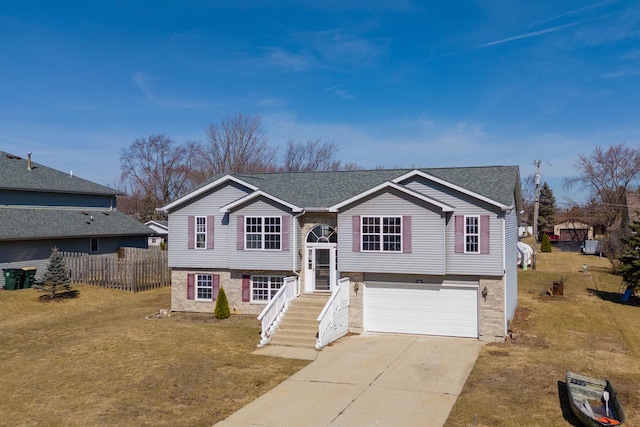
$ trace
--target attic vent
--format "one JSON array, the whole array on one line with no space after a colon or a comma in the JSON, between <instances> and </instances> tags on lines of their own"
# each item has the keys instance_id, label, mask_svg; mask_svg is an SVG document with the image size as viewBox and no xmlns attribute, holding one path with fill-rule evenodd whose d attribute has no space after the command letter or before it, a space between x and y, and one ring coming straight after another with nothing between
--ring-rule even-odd
<instances>
[{"instance_id":1,"label":"attic vent","mask_svg":"<svg viewBox=\"0 0 640 427\"><path fill-rule=\"evenodd\" d=\"M6 158L10 159L21 160L21 157L15 155L7 154L6 153Z\"/></svg>"},{"instance_id":2,"label":"attic vent","mask_svg":"<svg viewBox=\"0 0 640 427\"><path fill-rule=\"evenodd\" d=\"M103 211L102 213L107 216L111 213L108 212L105 212Z\"/></svg>"},{"instance_id":3,"label":"attic vent","mask_svg":"<svg viewBox=\"0 0 640 427\"><path fill-rule=\"evenodd\" d=\"M85 211L82 211L82 214L85 215L89 215L89 212Z\"/></svg>"}]
</instances>

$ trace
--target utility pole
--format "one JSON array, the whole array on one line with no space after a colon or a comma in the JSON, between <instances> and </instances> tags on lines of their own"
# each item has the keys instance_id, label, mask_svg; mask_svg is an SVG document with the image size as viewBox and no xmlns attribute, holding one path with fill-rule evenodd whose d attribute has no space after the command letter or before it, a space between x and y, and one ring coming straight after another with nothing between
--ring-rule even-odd
<instances>
[{"instance_id":1,"label":"utility pole","mask_svg":"<svg viewBox=\"0 0 640 427\"><path fill-rule=\"evenodd\" d=\"M537 257L537 251L538 229L538 225L540 184L540 170L541 160L536 160L532 163L536 166L535 181L535 200L534 207L533 230L533 235L534 239L533 246L532 269L536 271Z\"/></svg>"}]
</instances>

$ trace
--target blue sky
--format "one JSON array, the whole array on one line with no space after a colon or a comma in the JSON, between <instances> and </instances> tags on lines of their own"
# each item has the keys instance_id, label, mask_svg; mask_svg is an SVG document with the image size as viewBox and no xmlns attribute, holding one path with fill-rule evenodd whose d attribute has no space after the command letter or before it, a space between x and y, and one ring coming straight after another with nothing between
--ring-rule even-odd
<instances>
[{"instance_id":1,"label":"blue sky","mask_svg":"<svg viewBox=\"0 0 640 427\"><path fill-rule=\"evenodd\" d=\"M0 150L24 156L31 150L35 161L113 187L119 177L119 152L136 138L163 133L180 142L205 139L205 125L234 113L261 114L270 143L283 146L289 140L322 139L340 144L339 159L368 167L519 165L523 178L534 171L533 160L542 160L542 179L550 184L560 204L582 194L562 190L561 179L575 174L574 159L598 146L640 143L640 3L633 1L498 1L494 0L445 2L389 1L143 1L60 1L3 2L0 8Z\"/></svg>"}]
</instances>

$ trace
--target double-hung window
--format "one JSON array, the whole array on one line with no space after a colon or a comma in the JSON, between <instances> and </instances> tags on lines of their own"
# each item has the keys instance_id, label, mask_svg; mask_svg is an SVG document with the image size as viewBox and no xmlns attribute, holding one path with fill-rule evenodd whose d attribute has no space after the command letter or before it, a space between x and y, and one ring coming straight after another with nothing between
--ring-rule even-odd
<instances>
[{"instance_id":1,"label":"double-hung window","mask_svg":"<svg viewBox=\"0 0 640 427\"><path fill-rule=\"evenodd\" d=\"M213 295L213 276L210 274L196 274L196 281L195 285L196 289L196 300L207 301L212 301Z\"/></svg>"},{"instance_id":2,"label":"double-hung window","mask_svg":"<svg viewBox=\"0 0 640 427\"><path fill-rule=\"evenodd\" d=\"M280 250L282 237L281 217L245 217L245 249Z\"/></svg>"},{"instance_id":3,"label":"double-hung window","mask_svg":"<svg viewBox=\"0 0 640 427\"><path fill-rule=\"evenodd\" d=\"M284 277L282 276L270 276L256 275L251 277L251 302L267 302L271 300L282 286Z\"/></svg>"},{"instance_id":4,"label":"double-hung window","mask_svg":"<svg viewBox=\"0 0 640 427\"><path fill-rule=\"evenodd\" d=\"M367 216L363 216L361 233L362 239L362 251L400 252L402 252L402 217L398 216L389 217Z\"/></svg>"},{"instance_id":5,"label":"double-hung window","mask_svg":"<svg viewBox=\"0 0 640 427\"><path fill-rule=\"evenodd\" d=\"M196 240L195 238L196 244L196 248L203 249L207 248L206 243L207 230L206 217L200 216L195 218L196 223L195 226Z\"/></svg>"},{"instance_id":6,"label":"double-hung window","mask_svg":"<svg viewBox=\"0 0 640 427\"><path fill-rule=\"evenodd\" d=\"M480 253L480 231L479 216L465 216L464 231L464 235L465 253Z\"/></svg>"}]
</instances>

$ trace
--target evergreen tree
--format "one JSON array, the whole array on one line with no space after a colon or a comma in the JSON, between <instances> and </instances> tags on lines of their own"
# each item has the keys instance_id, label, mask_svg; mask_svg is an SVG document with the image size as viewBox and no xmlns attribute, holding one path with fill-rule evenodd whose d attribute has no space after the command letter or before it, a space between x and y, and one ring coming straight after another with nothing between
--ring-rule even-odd
<instances>
[{"instance_id":1,"label":"evergreen tree","mask_svg":"<svg viewBox=\"0 0 640 427\"><path fill-rule=\"evenodd\" d=\"M539 229L544 231L548 230L552 230L556 222L556 213L557 209L556 204L556 200L551 189L545 181L540 191L538 219Z\"/></svg>"},{"instance_id":2,"label":"evergreen tree","mask_svg":"<svg viewBox=\"0 0 640 427\"><path fill-rule=\"evenodd\" d=\"M214 311L214 316L218 319L225 319L230 317L230 312L227 298L224 290L221 286L218 293L216 304Z\"/></svg>"},{"instance_id":3,"label":"evergreen tree","mask_svg":"<svg viewBox=\"0 0 640 427\"><path fill-rule=\"evenodd\" d=\"M48 294L50 298L54 298L56 294L63 290L67 291L71 290L71 280L69 271L65 268L63 256L56 247L54 247L48 262L47 269L43 275L42 281L38 285L39 290Z\"/></svg>"},{"instance_id":4,"label":"evergreen tree","mask_svg":"<svg viewBox=\"0 0 640 427\"><path fill-rule=\"evenodd\" d=\"M633 221L629 226L632 234L627 239L621 239L626 249L619 258L620 263L618 267L618 272L622 275L624 283L629 286L640 287L640 221Z\"/></svg>"},{"instance_id":5,"label":"evergreen tree","mask_svg":"<svg viewBox=\"0 0 640 427\"><path fill-rule=\"evenodd\" d=\"M545 233L542 235L541 248L541 252L552 252L552 248L551 243L549 236Z\"/></svg>"}]
</instances>

